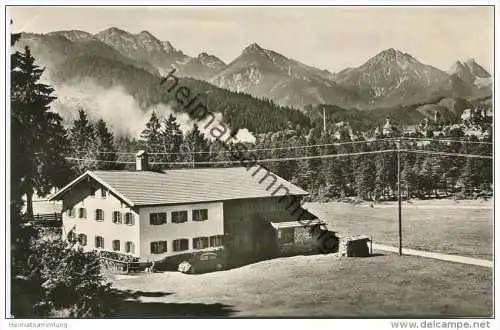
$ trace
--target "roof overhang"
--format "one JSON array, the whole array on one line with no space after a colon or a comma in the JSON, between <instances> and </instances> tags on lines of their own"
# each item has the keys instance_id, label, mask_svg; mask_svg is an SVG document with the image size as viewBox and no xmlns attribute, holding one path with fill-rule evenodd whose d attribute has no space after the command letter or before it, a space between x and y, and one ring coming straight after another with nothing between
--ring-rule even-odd
<instances>
[{"instance_id":1,"label":"roof overhang","mask_svg":"<svg viewBox=\"0 0 500 330\"><path fill-rule=\"evenodd\" d=\"M319 219L314 219L316 220L301 220L297 221L277 222L271 222L271 226L277 230L289 228L308 227L312 227L318 225L324 225L327 223Z\"/></svg>"},{"instance_id":2,"label":"roof overhang","mask_svg":"<svg viewBox=\"0 0 500 330\"><path fill-rule=\"evenodd\" d=\"M62 200L65 194L71 190L71 188L88 178L92 178L106 188L120 199L131 207L135 206L134 202L129 199L103 180L98 176L94 173L90 171L87 171L75 179L55 193L48 197L48 201Z\"/></svg>"}]
</instances>

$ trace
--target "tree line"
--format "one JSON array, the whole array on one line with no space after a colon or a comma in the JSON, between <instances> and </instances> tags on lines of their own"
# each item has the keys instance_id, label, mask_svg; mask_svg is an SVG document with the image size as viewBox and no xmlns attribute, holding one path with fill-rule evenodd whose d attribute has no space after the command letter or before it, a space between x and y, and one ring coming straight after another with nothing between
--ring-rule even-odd
<instances>
[{"instance_id":1,"label":"tree line","mask_svg":"<svg viewBox=\"0 0 500 330\"><path fill-rule=\"evenodd\" d=\"M256 143L246 145L259 159L273 159L315 156L340 155L318 159L293 160L266 162L261 163L275 173L310 192L312 199L337 199L354 195L363 200L389 200L394 198L397 190L397 138L401 138L400 151L400 175L404 198L430 198L452 196L470 198L481 192L490 193L493 180L493 159L434 154L432 152L452 154L492 156L492 134L486 134L486 138L480 141L476 136L466 136L466 126L454 125L436 125L408 134L393 127L390 132L379 132L375 137L365 132L354 132L348 123L323 132L319 126L312 129L294 129L291 123L289 129L257 135ZM173 114L165 119L159 118L153 113L139 140L120 139L120 144L126 145L130 153L121 159L132 159L132 152L142 148L149 152L152 169L165 170L182 167L214 167L235 166L232 154L219 142L206 139L196 124L187 134L182 134ZM478 115L469 119L468 124L478 126L483 132L491 129L491 118L484 118ZM395 150L391 152L371 153L384 150ZM198 162L213 162L213 164L198 164ZM175 165L175 161L186 164ZM432 132L440 132L439 136Z\"/></svg>"}]
</instances>

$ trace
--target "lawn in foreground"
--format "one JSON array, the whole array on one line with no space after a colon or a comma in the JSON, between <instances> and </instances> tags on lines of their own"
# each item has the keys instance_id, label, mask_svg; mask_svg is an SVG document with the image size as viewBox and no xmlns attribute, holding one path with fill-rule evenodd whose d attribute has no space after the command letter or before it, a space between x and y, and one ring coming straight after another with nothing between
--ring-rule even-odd
<instances>
[{"instance_id":1,"label":"lawn in foreground","mask_svg":"<svg viewBox=\"0 0 500 330\"><path fill-rule=\"evenodd\" d=\"M425 316L432 317L443 316L484 317L492 315L492 269L409 256L382 255L365 258L349 258L339 259L333 255L317 255L283 258L265 261L232 270L198 275L188 275L175 272L157 273L145 273L133 276L125 275L117 276L112 285L120 290L129 292L133 299L122 303L118 316L125 317L337 317L392 317Z\"/></svg>"},{"instance_id":2,"label":"lawn in foreground","mask_svg":"<svg viewBox=\"0 0 500 330\"><path fill-rule=\"evenodd\" d=\"M429 201L416 201L411 204L403 202L402 207L403 239L403 246L407 248L493 260L493 219L492 202L472 201L461 201L457 203L451 200L431 200ZM329 221L329 229L340 232L373 236L374 243L398 246L398 217L397 202L373 207L363 206L331 202L333 203L310 203L305 205L308 209L321 211Z\"/></svg>"}]
</instances>

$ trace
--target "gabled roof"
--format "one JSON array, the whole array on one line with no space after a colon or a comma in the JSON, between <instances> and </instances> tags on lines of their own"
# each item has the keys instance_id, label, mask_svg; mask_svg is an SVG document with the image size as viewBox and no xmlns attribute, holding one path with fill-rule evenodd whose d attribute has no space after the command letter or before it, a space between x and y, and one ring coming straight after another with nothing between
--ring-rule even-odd
<instances>
[{"instance_id":1,"label":"gabled roof","mask_svg":"<svg viewBox=\"0 0 500 330\"><path fill-rule=\"evenodd\" d=\"M281 185L287 188L290 195L307 195L307 192L276 175L276 182L270 189L266 190L273 180L269 175L262 183L258 182L266 175L267 171L263 167L257 172L255 167L248 170L244 167L189 169L169 170L164 173L145 171L88 171L50 197L49 200L60 200L68 190L86 178L91 177L107 188L128 204L132 206L191 203L253 198L271 197L273 192ZM282 196L286 194L285 189L281 189L273 196Z\"/></svg>"}]
</instances>

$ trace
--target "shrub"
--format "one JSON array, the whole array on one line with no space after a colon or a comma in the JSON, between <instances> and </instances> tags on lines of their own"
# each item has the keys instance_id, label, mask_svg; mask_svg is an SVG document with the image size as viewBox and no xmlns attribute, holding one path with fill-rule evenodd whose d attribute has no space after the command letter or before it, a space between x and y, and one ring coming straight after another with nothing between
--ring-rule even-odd
<instances>
[{"instance_id":1,"label":"shrub","mask_svg":"<svg viewBox=\"0 0 500 330\"><path fill-rule=\"evenodd\" d=\"M30 290L25 290L32 295L29 300L34 303L31 311L18 311L17 317L21 317L32 314L37 317L76 317L80 318L97 317L104 317L109 311L109 301L111 297L111 285L104 282L100 269L98 254L94 252L84 252L81 247L61 240L39 239L34 241L31 247L32 253L28 260L26 267L28 275L22 278L22 283L17 284L18 292L21 285L30 287ZM14 301L17 296L13 296Z\"/></svg>"}]
</instances>

